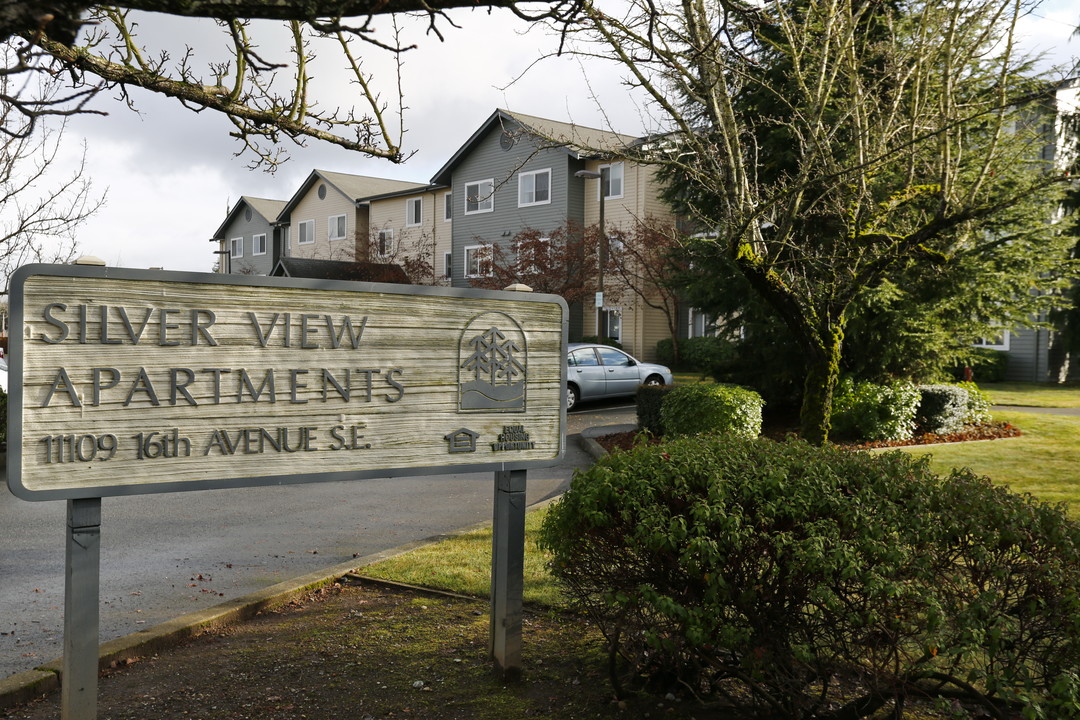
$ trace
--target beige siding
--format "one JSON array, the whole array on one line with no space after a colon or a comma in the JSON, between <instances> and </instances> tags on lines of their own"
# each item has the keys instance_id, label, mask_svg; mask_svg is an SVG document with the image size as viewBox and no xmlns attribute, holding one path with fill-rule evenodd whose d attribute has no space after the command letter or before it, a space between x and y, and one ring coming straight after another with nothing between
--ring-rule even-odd
<instances>
[{"instance_id":1,"label":"beige siding","mask_svg":"<svg viewBox=\"0 0 1080 720\"><path fill-rule=\"evenodd\" d=\"M672 218L671 212L659 197L660 185L652 168L627 162L624 165L624 181L623 196L619 198L608 198L605 203L605 225L629 231L636 220L648 218ZM599 222L599 203L595 183L593 188L585 192L585 225L593 225ZM598 172L603 164L598 161L588 161L585 169Z\"/></svg>"},{"instance_id":2,"label":"beige siding","mask_svg":"<svg viewBox=\"0 0 1080 720\"><path fill-rule=\"evenodd\" d=\"M330 184L321 181L313 184L311 188L290 212L290 256L301 258L351 261L364 258L357 256L355 238L359 232L366 236L368 228L366 209L358 210L351 199L343 195ZM328 237L329 217L346 214L346 229L345 238L331 242ZM314 243L300 245L299 240L299 224L307 220L315 220ZM326 195L324 199L318 198L318 187L326 186Z\"/></svg>"},{"instance_id":3,"label":"beige siding","mask_svg":"<svg viewBox=\"0 0 1080 720\"><path fill-rule=\"evenodd\" d=\"M608 198L605 203L605 223L608 227L631 231L636 221L648 218L670 219L674 216L659 197L660 185L652 168L627 162L624 166L624 185L622 198ZM607 307L622 309L622 345L631 354L644 361L656 361L656 343L669 336L664 312L650 307L631 291L627 290L616 293L613 287L608 293ZM599 203L596 189L585 191L585 224L593 225L599 222ZM597 335L596 312L592 301L586 301L583 336ZM602 163L590 160L586 165L587 170L599 171Z\"/></svg>"},{"instance_id":4,"label":"beige siding","mask_svg":"<svg viewBox=\"0 0 1080 720\"><path fill-rule=\"evenodd\" d=\"M421 284L448 284L443 277L443 256L451 247L451 222L444 221L444 191L437 191L377 200L370 202L370 228L367 237L372 261L395 262L404 266L406 259L421 258L432 267L432 276L411 279ZM376 256L378 233L386 229L393 230L395 251L389 256L380 257ZM422 199L422 223L418 226L406 227L407 200L417 197Z\"/></svg>"}]
</instances>

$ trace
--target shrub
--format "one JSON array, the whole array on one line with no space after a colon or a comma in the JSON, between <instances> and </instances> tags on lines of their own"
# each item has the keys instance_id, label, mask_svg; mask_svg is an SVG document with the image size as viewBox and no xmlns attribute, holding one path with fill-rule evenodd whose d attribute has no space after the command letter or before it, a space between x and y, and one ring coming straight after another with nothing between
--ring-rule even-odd
<instances>
[{"instance_id":1,"label":"shrub","mask_svg":"<svg viewBox=\"0 0 1080 720\"><path fill-rule=\"evenodd\" d=\"M984 348L970 348L967 357L961 367L956 369L954 373L957 378L963 378L963 365L972 367L974 377L977 382L990 383L1002 382L1006 380L1008 361L1008 356L1006 352Z\"/></svg>"},{"instance_id":2,"label":"shrub","mask_svg":"<svg viewBox=\"0 0 1080 720\"><path fill-rule=\"evenodd\" d=\"M916 425L921 431L939 434L950 434L960 432L963 428L968 412L969 393L966 389L955 385L939 384L919 386L920 399L916 417Z\"/></svg>"},{"instance_id":3,"label":"shrub","mask_svg":"<svg viewBox=\"0 0 1080 720\"><path fill-rule=\"evenodd\" d=\"M990 411L992 401L987 393L979 388L975 382L960 382L955 385L964 389L967 393L966 411L964 420L965 424L977 424L990 422L992 418Z\"/></svg>"},{"instance_id":4,"label":"shrub","mask_svg":"<svg viewBox=\"0 0 1080 720\"><path fill-rule=\"evenodd\" d=\"M664 428L661 417L661 409L664 398L675 388L668 386L640 385L637 391L636 398L636 406L639 430L644 430L656 436L664 436Z\"/></svg>"},{"instance_id":5,"label":"shrub","mask_svg":"<svg viewBox=\"0 0 1080 720\"><path fill-rule=\"evenodd\" d=\"M610 646L612 679L621 694L623 679L660 692L686 692L727 705L725 716L828 720L880 717L903 718L916 701L940 702L933 717L958 717L959 702L982 706L974 715L1053 720L1080 717L1080 527L1059 508L1013 493L963 469L943 478L930 472L927 460L898 452L879 454L717 435L681 439L611 455L577 475L567 494L548 512L540 542L553 553L552 571L573 602L597 623Z\"/></svg>"},{"instance_id":6,"label":"shrub","mask_svg":"<svg viewBox=\"0 0 1080 720\"><path fill-rule=\"evenodd\" d=\"M914 385L904 382L895 383L891 385L879 385L863 381L855 382L848 378L841 381L836 390L833 401L832 428L834 436L850 439L874 440L900 440L912 437L915 427L915 418L921 394Z\"/></svg>"},{"instance_id":7,"label":"shrub","mask_svg":"<svg viewBox=\"0 0 1080 720\"><path fill-rule=\"evenodd\" d=\"M715 376L719 369L729 366L735 357L735 348L732 342L714 336L705 336L679 340L679 357L676 361L674 354L674 344L670 338L663 339L657 343L657 361L680 370L698 372Z\"/></svg>"},{"instance_id":8,"label":"shrub","mask_svg":"<svg viewBox=\"0 0 1080 720\"><path fill-rule=\"evenodd\" d=\"M761 430L763 401L756 392L736 386L708 383L699 383L676 387L664 397L660 410L660 419L665 435L682 435L702 433L730 433L749 438L758 436Z\"/></svg>"},{"instance_id":9,"label":"shrub","mask_svg":"<svg viewBox=\"0 0 1080 720\"><path fill-rule=\"evenodd\" d=\"M674 355L674 345L671 338L665 338L657 342L656 349L657 362L672 368L682 369L676 367Z\"/></svg>"}]
</instances>

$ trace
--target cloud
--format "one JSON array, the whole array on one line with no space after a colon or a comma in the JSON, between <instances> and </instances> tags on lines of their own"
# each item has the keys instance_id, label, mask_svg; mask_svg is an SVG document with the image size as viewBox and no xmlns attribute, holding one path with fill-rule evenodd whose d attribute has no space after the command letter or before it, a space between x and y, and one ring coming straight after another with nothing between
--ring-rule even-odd
<instances>
[{"instance_id":1,"label":"cloud","mask_svg":"<svg viewBox=\"0 0 1080 720\"><path fill-rule=\"evenodd\" d=\"M418 46L403 55L402 80L406 108L403 150L416 153L401 166L313 141L307 148L288 148L292 158L275 176L247 170L248 159L233 157L239 147L228 135L232 124L212 112L193 113L168 98L132 91L142 115L134 115L116 101L98 100L110 117L82 117L73 122L67 140L76 143L80 134L89 144L88 166L98 187L110 187L108 207L84 226L79 237L84 252L98 255L109 263L137 267L159 266L179 270L210 270L216 258L208 239L225 218L227 207L241 195L288 199L313 168L426 182L496 107L635 134L658 130L640 111L636 97L621 83L621 71L614 63L565 57L534 61L557 48L557 37L537 27L530 27L506 11L458 10L448 16L460 29L441 24L446 42L427 32L427 18L401 18L404 41ZM144 39L168 45L175 57L189 44L211 57L224 44L214 23L147 14L141 18ZM1070 55L1069 37L1079 18L1068 0L1053 0L1023 23L1024 42L1049 48L1062 63ZM323 107L352 104L359 96L334 48L317 45L314 86ZM393 105L397 96L394 55L366 45L360 51L366 71L373 74L382 97ZM260 23L251 29L261 54L277 59L285 57L287 46L282 32ZM387 17L377 19L381 40L392 41L392 23Z\"/></svg>"}]
</instances>

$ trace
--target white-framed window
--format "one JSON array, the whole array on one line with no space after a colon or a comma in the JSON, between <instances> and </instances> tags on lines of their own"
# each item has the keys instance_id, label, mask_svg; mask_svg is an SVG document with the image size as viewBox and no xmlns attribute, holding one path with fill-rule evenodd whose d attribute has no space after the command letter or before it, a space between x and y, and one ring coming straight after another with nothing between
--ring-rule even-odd
<instances>
[{"instance_id":1,"label":"white-framed window","mask_svg":"<svg viewBox=\"0 0 1080 720\"><path fill-rule=\"evenodd\" d=\"M974 347L1003 351L1008 351L1010 348L1010 334L1008 330L1004 330L999 334L991 337L981 338L972 343Z\"/></svg>"},{"instance_id":2,"label":"white-framed window","mask_svg":"<svg viewBox=\"0 0 1080 720\"><path fill-rule=\"evenodd\" d=\"M443 194L444 204L444 221L452 221L452 193L448 192Z\"/></svg>"},{"instance_id":3,"label":"white-framed window","mask_svg":"<svg viewBox=\"0 0 1080 720\"><path fill-rule=\"evenodd\" d=\"M379 231L376 246L376 251L379 256L386 257L392 255L394 251L394 233L393 229L384 229Z\"/></svg>"},{"instance_id":4,"label":"white-framed window","mask_svg":"<svg viewBox=\"0 0 1080 720\"><path fill-rule=\"evenodd\" d=\"M452 277L452 252L444 252L444 263L443 276L448 279Z\"/></svg>"},{"instance_id":5,"label":"white-framed window","mask_svg":"<svg viewBox=\"0 0 1080 720\"><path fill-rule=\"evenodd\" d=\"M231 238L229 251L232 258L243 258L244 239L243 237Z\"/></svg>"},{"instance_id":6,"label":"white-framed window","mask_svg":"<svg viewBox=\"0 0 1080 720\"><path fill-rule=\"evenodd\" d=\"M709 316L696 308L691 307L688 310L687 338L692 338L703 337L717 334L715 325Z\"/></svg>"},{"instance_id":7,"label":"white-framed window","mask_svg":"<svg viewBox=\"0 0 1080 720\"><path fill-rule=\"evenodd\" d=\"M464 248L464 271L466 277L482 277L491 275L490 250L487 246L480 245L470 246Z\"/></svg>"},{"instance_id":8,"label":"white-framed window","mask_svg":"<svg viewBox=\"0 0 1080 720\"><path fill-rule=\"evenodd\" d=\"M621 343L622 342L621 331L621 317L622 313L621 309L604 307L601 311L600 316L601 326L599 336L602 338L609 338Z\"/></svg>"},{"instance_id":9,"label":"white-framed window","mask_svg":"<svg viewBox=\"0 0 1080 720\"><path fill-rule=\"evenodd\" d=\"M420 226L423 221L423 197L417 197L406 199L406 220L405 225L408 227Z\"/></svg>"},{"instance_id":10,"label":"white-framed window","mask_svg":"<svg viewBox=\"0 0 1080 720\"><path fill-rule=\"evenodd\" d=\"M252 255L254 256L265 255L267 251L267 241L265 233L253 235L252 250Z\"/></svg>"},{"instance_id":11,"label":"white-framed window","mask_svg":"<svg viewBox=\"0 0 1080 720\"><path fill-rule=\"evenodd\" d=\"M603 176L605 168L607 170L606 177L606 183L602 180L600 184L604 193L604 198L619 198L623 197L624 176L624 164L621 162L601 166L600 171Z\"/></svg>"},{"instance_id":12,"label":"white-framed window","mask_svg":"<svg viewBox=\"0 0 1080 720\"><path fill-rule=\"evenodd\" d=\"M315 243L315 222L313 219L299 222L297 225L297 244L300 245Z\"/></svg>"},{"instance_id":13,"label":"white-framed window","mask_svg":"<svg viewBox=\"0 0 1080 720\"><path fill-rule=\"evenodd\" d=\"M518 173L518 206L522 207L545 204L551 204L551 173L550 169Z\"/></svg>"},{"instance_id":14,"label":"white-framed window","mask_svg":"<svg viewBox=\"0 0 1080 720\"><path fill-rule=\"evenodd\" d=\"M539 275L547 271L550 265L551 239L547 237L541 237L527 243L527 245L517 247L517 253L521 270L525 274Z\"/></svg>"},{"instance_id":15,"label":"white-framed window","mask_svg":"<svg viewBox=\"0 0 1080 720\"><path fill-rule=\"evenodd\" d=\"M346 215L342 214L328 217L328 239L332 241L341 240L345 238L347 233L347 224Z\"/></svg>"},{"instance_id":16,"label":"white-framed window","mask_svg":"<svg viewBox=\"0 0 1080 720\"><path fill-rule=\"evenodd\" d=\"M494 190L494 182L493 178L465 184L465 215L492 212L494 208L493 198Z\"/></svg>"}]
</instances>

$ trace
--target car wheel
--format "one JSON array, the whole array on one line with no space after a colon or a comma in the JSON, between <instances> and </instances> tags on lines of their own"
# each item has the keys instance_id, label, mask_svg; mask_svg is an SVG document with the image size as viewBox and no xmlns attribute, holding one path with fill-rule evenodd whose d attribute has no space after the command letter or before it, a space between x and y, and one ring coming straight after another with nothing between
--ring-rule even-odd
<instances>
[{"instance_id":1,"label":"car wheel","mask_svg":"<svg viewBox=\"0 0 1080 720\"><path fill-rule=\"evenodd\" d=\"M575 385L571 384L567 386L566 399L566 409L569 410L573 409L578 403L580 399L578 389Z\"/></svg>"},{"instance_id":2,"label":"car wheel","mask_svg":"<svg viewBox=\"0 0 1080 720\"><path fill-rule=\"evenodd\" d=\"M644 380L643 385L650 386L662 386L664 383L663 378L658 375L650 375Z\"/></svg>"}]
</instances>

